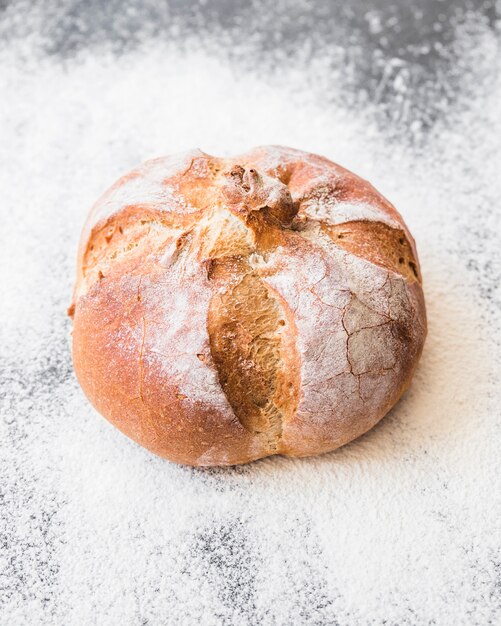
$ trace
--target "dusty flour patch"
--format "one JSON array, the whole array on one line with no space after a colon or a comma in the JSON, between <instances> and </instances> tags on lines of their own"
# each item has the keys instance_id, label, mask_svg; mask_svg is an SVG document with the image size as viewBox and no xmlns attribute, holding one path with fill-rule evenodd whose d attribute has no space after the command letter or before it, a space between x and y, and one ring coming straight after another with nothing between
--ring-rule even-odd
<instances>
[{"instance_id":1,"label":"dusty flour patch","mask_svg":"<svg viewBox=\"0 0 501 626\"><path fill-rule=\"evenodd\" d=\"M501 495L499 391L501 313L499 306L499 150L501 89L497 82L463 113L452 111L448 127L439 128L416 149L386 143L363 113L325 104L304 90L308 66L291 67L277 84L276 77L257 78L193 52L180 55L174 50L157 46L122 57L84 55L64 66L47 60L22 62L6 52L0 59L2 141L0 145L1 277L1 388L0 609L10 623L259 624L484 624L501 620L499 526ZM413 388L385 420L364 438L331 455L299 461L275 458L232 470L203 471L177 467L143 452L95 414L81 394L71 374L66 306L69 302L77 237L88 207L111 181L144 159L197 146L215 154L237 153L257 144L282 143L325 154L373 181L400 209L419 243L431 329ZM486 67L492 58L492 36L485 32L482 42Z\"/></svg>"}]
</instances>

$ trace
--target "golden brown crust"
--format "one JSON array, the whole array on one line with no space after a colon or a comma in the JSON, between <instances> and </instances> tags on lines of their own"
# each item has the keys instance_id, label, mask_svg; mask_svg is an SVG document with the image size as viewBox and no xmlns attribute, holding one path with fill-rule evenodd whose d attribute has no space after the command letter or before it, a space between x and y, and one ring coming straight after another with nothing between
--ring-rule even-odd
<instances>
[{"instance_id":1,"label":"golden brown crust","mask_svg":"<svg viewBox=\"0 0 501 626\"><path fill-rule=\"evenodd\" d=\"M287 148L263 147L232 159L213 158L198 151L151 161L121 179L95 204L82 233L73 302L68 313L74 317L73 356L76 375L94 407L128 436L154 452L175 461L195 465L224 465L242 463L276 453L301 456L333 450L370 429L395 403L410 383L426 335L426 320L419 265L414 242L399 213L370 184L324 158Z\"/></svg>"}]
</instances>

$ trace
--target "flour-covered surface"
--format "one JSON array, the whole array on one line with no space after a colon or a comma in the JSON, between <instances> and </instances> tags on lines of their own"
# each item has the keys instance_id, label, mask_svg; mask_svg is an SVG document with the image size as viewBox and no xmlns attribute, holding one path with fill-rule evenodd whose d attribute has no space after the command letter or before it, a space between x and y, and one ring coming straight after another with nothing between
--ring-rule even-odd
<instances>
[{"instance_id":1,"label":"flour-covered surface","mask_svg":"<svg viewBox=\"0 0 501 626\"><path fill-rule=\"evenodd\" d=\"M171 2L160 11L160 3L26 2L20 0L0 9L0 125L1 427L0 440L0 623L10 624L195 624L480 625L501 623L501 188L501 107L499 14L489 2L356 3L318 2L313 9L302 2ZM89 207L110 183L143 160L192 148L223 156L275 142L326 155L367 178L399 208L418 243L428 308L429 335L412 389L379 426L354 443L326 456L297 460L275 457L240 468L207 471L180 467L154 457L124 437L91 409L76 382L71 369L69 306L79 233Z\"/></svg>"}]
</instances>

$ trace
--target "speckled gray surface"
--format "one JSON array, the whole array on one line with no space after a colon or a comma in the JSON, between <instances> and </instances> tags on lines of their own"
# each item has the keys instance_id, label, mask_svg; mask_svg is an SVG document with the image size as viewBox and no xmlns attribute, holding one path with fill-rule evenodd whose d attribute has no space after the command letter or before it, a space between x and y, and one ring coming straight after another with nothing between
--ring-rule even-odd
<instances>
[{"instance_id":1,"label":"speckled gray surface","mask_svg":"<svg viewBox=\"0 0 501 626\"><path fill-rule=\"evenodd\" d=\"M40 2L0 2L0 217L0 273L2 289L0 304L0 623L10 624L326 624L350 625L495 624L501 623L501 394L499 384L501 372L501 162L500 5L493 2L362 2L244 1L164 2ZM367 177L398 206L416 237L422 262L430 325L429 337L413 388L384 421L364 438L332 454L309 460L270 459L239 468L207 471L178 467L154 457L124 438L90 408L73 377L70 354L70 323L65 313L70 297L77 237L88 207L116 177L146 158L197 146L219 155L240 152L260 143L283 143L325 154Z\"/></svg>"}]
</instances>

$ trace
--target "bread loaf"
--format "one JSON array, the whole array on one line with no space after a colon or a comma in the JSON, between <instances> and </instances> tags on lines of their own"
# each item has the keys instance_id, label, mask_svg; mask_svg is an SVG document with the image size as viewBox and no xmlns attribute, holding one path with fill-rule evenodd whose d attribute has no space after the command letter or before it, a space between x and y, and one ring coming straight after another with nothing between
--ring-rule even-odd
<instances>
[{"instance_id":1,"label":"bread loaf","mask_svg":"<svg viewBox=\"0 0 501 626\"><path fill-rule=\"evenodd\" d=\"M394 207L366 181L324 158L287 147L261 147L234 158L218 158L196 151L149 161L119 180L97 201L82 232L72 307L74 369L84 391L97 410L129 437L157 454L179 463L202 466L240 464L273 454L303 456L329 452L366 432L385 415L409 386L426 336L426 318L420 271L414 240Z\"/></svg>"}]
</instances>

